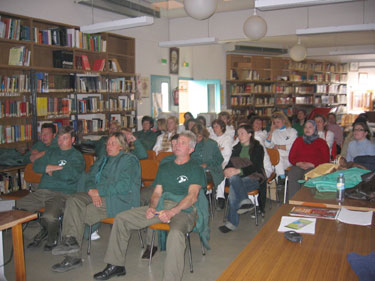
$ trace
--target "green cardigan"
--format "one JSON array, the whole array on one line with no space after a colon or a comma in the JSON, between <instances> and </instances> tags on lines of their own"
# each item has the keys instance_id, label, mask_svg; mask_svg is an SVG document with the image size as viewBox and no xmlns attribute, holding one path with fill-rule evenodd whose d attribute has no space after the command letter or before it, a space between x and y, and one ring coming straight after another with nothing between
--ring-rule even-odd
<instances>
[{"instance_id":1,"label":"green cardigan","mask_svg":"<svg viewBox=\"0 0 375 281\"><path fill-rule=\"evenodd\" d=\"M79 187L79 192L88 192L89 189L97 189L101 197L105 198L106 202L107 217L115 217L118 213L135 207L139 207L140 201L141 171L139 161L136 156L130 153L126 153L121 151L118 155L113 157L109 156L105 156L99 159L95 162Z\"/></svg>"},{"instance_id":2,"label":"green cardigan","mask_svg":"<svg viewBox=\"0 0 375 281\"><path fill-rule=\"evenodd\" d=\"M209 170L212 176L215 187L217 187L224 179L223 170L221 166L224 160L218 146L217 142L213 140L209 139L207 140L203 140L199 143L197 143L194 151L191 155L191 159L195 161L200 165L204 163L207 164L206 170Z\"/></svg>"}]
</instances>

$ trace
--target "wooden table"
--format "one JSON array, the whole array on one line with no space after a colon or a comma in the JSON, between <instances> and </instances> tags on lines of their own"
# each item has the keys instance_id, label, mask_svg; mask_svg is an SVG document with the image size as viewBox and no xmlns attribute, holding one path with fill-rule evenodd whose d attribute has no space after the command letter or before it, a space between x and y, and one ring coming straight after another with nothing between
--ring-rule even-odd
<instances>
[{"instance_id":1,"label":"wooden table","mask_svg":"<svg viewBox=\"0 0 375 281\"><path fill-rule=\"evenodd\" d=\"M375 211L375 202L371 202L362 200L358 200L346 198L341 206L335 199L328 200L324 199L320 199L314 198L315 194L319 192L314 188L302 187L293 197L293 198L289 200L289 204L296 205L301 205L314 207L333 208L339 208L344 207L348 209L362 211ZM334 194L331 192L328 193L334 198ZM325 193L320 193L323 194Z\"/></svg>"},{"instance_id":2,"label":"wooden table","mask_svg":"<svg viewBox=\"0 0 375 281\"><path fill-rule=\"evenodd\" d=\"M0 246L1 250L0 254L1 256L0 260L2 265L4 263L3 258L3 250L2 235L2 231L9 228L12 228L12 234L14 255L14 259L16 275L16 281L22 281L26 280L26 278L24 252L23 242L22 223L38 218L36 213L27 212L19 210L11 210L13 211L0 212ZM1 267L0 272L0 280L6 280L4 274L4 267Z\"/></svg>"},{"instance_id":3,"label":"wooden table","mask_svg":"<svg viewBox=\"0 0 375 281\"><path fill-rule=\"evenodd\" d=\"M282 205L255 237L244 249L228 268L225 270L217 280L222 281L227 281L288 280L315 280L358 280L358 278L347 261L347 254L353 252L363 255L368 255L371 251L375 250L375 226L360 226L350 225L331 220L317 219L315 235L302 234L304 238L301 244L288 241L284 238L284 234L277 231L282 215L288 215L292 207L291 205Z\"/></svg>"}]
</instances>

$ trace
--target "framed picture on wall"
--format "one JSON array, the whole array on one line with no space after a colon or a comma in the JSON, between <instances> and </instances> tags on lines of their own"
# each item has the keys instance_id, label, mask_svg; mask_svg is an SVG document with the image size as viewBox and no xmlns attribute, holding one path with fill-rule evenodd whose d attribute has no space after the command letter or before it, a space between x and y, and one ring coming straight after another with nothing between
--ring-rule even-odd
<instances>
[{"instance_id":1,"label":"framed picture on wall","mask_svg":"<svg viewBox=\"0 0 375 281\"><path fill-rule=\"evenodd\" d=\"M179 48L170 48L169 51L169 56L170 74L178 74L179 72Z\"/></svg>"}]
</instances>

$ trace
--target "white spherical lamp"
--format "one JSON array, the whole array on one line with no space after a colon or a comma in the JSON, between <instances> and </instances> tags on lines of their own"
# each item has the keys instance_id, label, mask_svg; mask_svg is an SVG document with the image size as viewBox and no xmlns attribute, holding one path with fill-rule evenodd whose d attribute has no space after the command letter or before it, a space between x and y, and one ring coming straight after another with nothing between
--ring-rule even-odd
<instances>
[{"instance_id":1,"label":"white spherical lamp","mask_svg":"<svg viewBox=\"0 0 375 281\"><path fill-rule=\"evenodd\" d=\"M203 20L208 18L212 16L215 12L217 7L218 1L219 0L184 0L184 8L186 12L189 16L198 20Z\"/></svg>"},{"instance_id":2,"label":"white spherical lamp","mask_svg":"<svg viewBox=\"0 0 375 281\"><path fill-rule=\"evenodd\" d=\"M289 55L293 61L299 62L302 61L306 58L307 52L306 48L302 45L301 45L300 41L297 42L299 43L293 46L293 47L289 49Z\"/></svg>"},{"instance_id":3,"label":"white spherical lamp","mask_svg":"<svg viewBox=\"0 0 375 281\"><path fill-rule=\"evenodd\" d=\"M243 30L245 34L249 39L254 40L258 40L265 36L265 35L267 31L267 24L265 20L261 17L257 15L251 15L245 22L243 26Z\"/></svg>"}]
</instances>

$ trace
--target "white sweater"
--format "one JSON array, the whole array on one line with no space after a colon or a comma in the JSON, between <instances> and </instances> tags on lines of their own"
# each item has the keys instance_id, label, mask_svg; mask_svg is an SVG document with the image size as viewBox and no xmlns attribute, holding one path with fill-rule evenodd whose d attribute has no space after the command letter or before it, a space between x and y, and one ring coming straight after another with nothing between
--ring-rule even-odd
<instances>
[{"instance_id":1,"label":"white sweater","mask_svg":"<svg viewBox=\"0 0 375 281\"><path fill-rule=\"evenodd\" d=\"M286 150L280 149L278 149L281 158L282 157L288 157L289 153L290 150L294 142L297 137L297 131L293 128L289 127L291 128L286 128L278 129L274 130L272 134L271 141L266 140L265 143L265 147L269 148L273 148L276 145L286 145Z\"/></svg>"}]
</instances>

